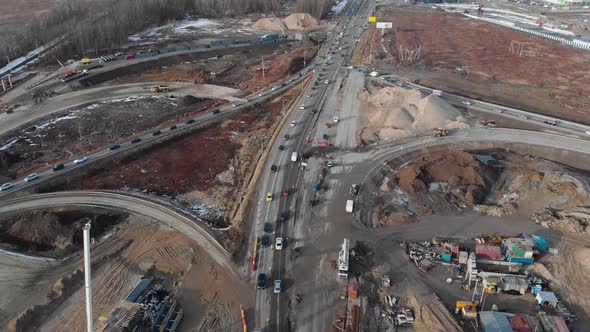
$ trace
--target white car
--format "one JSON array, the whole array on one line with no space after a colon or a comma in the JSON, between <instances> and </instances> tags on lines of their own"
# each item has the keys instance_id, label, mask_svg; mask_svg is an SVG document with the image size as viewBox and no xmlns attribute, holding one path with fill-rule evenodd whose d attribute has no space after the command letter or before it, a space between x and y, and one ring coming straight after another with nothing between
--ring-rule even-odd
<instances>
[{"instance_id":1,"label":"white car","mask_svg":"<svg viewBox=\"0 0 590 332\"><path fill-rule=\"evenodd\" d=\"M275 241L276 242L275 245L275 249L278 250L282 250L283 246L283 238L281 237L277 237Z\"/></svg>"},{"instance_id":2,"label":"white car","mask_svg":"<svg viewBox=\"0 0 590 332\"><path fill-rule=\"evenodd\" d=\"M30 182L35 180L39 178L38 174L37 173L33 173L29 175L23 179L27 182Z\"/></svg>"},{"instance_id":3,"label":"white car","mask_svg":"<svg viewBox=\"0 0 590 332\"><path fill-rule=\"evenodd\" d=\"M89 159L86 157L82 157L80 158L79 158L75 160L74 161L75 164L80 164L85 162Z\"/></svg>"},{"instance_id":4,"label":"white car","mask_svg":"<svg viewBox=\"0 0 590 332\"><path fill-rule=\"evenodd\" d=\"M304 110L305 109L305 105L303 103L300 107L301 110Z\"/></svg>"},{"instance_id":5,"label":"white car","mask_svg":"<svg viewBox=\"0 0 590 332\"><path fill-rule=\"evenodd\" d=\"M0 191L6 191L12 188L14 186L9 182L5 183L0 186Z\"/></svg>"},{"instance_id":6,"label":"white car","mask_svg":"<svg viewBox=\"0 0 590 332\"><path fill-rule=\"evenodd\" d=\"M274 293L276 294L280 294L281 292L281 280L275 280L274 283Z\"/></svg>"},{"instance_id":7,"label":"white car","mask_svg":"<svg viewBox=\"0 0 590 332\"><path fill-rule=\"evenodd\" d=\"M338 123L339 121L339 117L334 117L333 120L334 123Z\"/></svg>"},{"instance_id":8,"label":"white car","mask_svg":"<svg viewBox=\"0 0 590 332\"><path fill-rule=\"evenodd\" d=\"M294 121L292 121L291 124L292 127L295 127L296 126L296 122Z\"/></svg>"},{"instance_id":9,"label":"white car","mask_svg":"<svg viewBox=\"0 0 590 332\"><path fill-rule=\"evenodd\" d=\"M329 84L329 80L325 80L325 84Z\"/></svg>"},{"instance_id":10,"label":"white car","mask_svg":"<svg viewBox=\"0 0 590 332\"><path fill-rule=\"evenodd\" d=\"M462 101L462 105L463 104L467 106L470 106L471 104L471 102L467 101Z\"/></svg>"}]
</instances>

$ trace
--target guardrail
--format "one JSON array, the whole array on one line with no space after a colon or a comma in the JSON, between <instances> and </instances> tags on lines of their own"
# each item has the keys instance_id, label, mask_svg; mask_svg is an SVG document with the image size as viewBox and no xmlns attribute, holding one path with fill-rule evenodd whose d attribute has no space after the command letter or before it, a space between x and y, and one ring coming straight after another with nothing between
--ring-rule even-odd
<instances>
[{"instance_id":1,"label":"guardrail","mask_svg":"<svg viewBox=\"0 0 590 332\"><path fill-rule=\"evenodd\" d=\"M523 32L535 35L536 36L560 42L563 44L586 50L590 50L590 43L581 40L575 39L571 40L566 38L560 37L545 33L517 26L513 23L494 19L476 16L477 15L464 14L465 16L499 25L517 30Z\"/></svg>"}]
</instances>

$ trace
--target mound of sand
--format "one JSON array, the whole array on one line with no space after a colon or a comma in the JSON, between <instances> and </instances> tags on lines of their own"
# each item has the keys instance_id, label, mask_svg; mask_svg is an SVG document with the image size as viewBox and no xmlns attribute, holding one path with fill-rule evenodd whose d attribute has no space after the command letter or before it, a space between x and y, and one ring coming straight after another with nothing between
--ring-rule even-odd
<instances>
[{"instance_id":1,"label":"mound of sand","mask_svg":"<svg viewBox=\"0 0 590 332\"><path fill-rule=\"evenodd\" d=\"M314 28L318 26L319 22L315 18L310 15L306 13L294 13L283 19L284 24L286 25L289 30L302 30L310 28Z\"/></svg>"},{"instance_id":2,"label":"mound of sand","mask_svg":"<svg viewBox=\"0 0 590 332\"><path fill-rule=\"evenodd\" d=\"M315 28L319 26L319 22L315 18L310 15L306 13L294 13L283 19L275 18L265 18L261 19L254 23L252 27L257 30L264 31L278 32L282 32L286 30L292 30L299 31L311 28Z\"/></svg>"},{"instance_id":3,"label":"mound of sand","mask_svg":"<svg viewBox=\"0 0 590 332\"><path fill-rule=\"evenodd\" d=\"M366 97L370 107L364 122L363 140L367 141L397 139L415 135L428 134L434 128L460 129L469 127L469 123L458 110L438 97L431 95L424 98L418 90L408 90L398 87L385 87Z\"/></svg>"},{"instance_id":4,"label":"mound of sand","mask_svg":"<svg viewBox=\"0 0 590 332\"><path fill-rule=\"evenodd\" d=\"M287 27L280 18L263 18L254 23L252 27L257 30L264 31L281 32L288 29L287 28Z\"/></svg>"}]
</instances>

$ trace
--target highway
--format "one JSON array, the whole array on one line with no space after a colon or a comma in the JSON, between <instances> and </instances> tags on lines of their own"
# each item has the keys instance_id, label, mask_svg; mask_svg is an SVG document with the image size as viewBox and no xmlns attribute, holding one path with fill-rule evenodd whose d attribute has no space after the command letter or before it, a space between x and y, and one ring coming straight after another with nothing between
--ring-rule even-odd
<instances>
[{"instance_id":1,"label":"highway","mask_svg":"<svg viewBox=\"0 0 590 332\"><path fill-rule=\"evenodd\" d=\"M193 220L161 204L142 198L116 192L94 191L67 191L51 193L37 194L6 200L0 201L0 216L13 214L31 210L68 207L98 207L125 211L153 218L166 224L197 242L217 263L235 273L235 266L231 263L229 254L210 233Z\"/></svg>"},{"instance_id":2,"label":"highway","mask_svg":"<svg viewBox=\"0 0 590 332\"><path fill-rule=\"evenodd\" d=\"M316 129L316 124L320 116L326 116L325 102L328 92L336 90L337 77L342 74L342 65L349 60L356 41L355 34L359 34L370 11L369 1L356 1L351 3L340 18L331 38L325 43L316 59L318 66L307 90L302 92L301 102L286 123L294 122L295 126L287 125L283 128L268 157L264 172L270 175L264 178L259 185L256 214L256 224L253 228L254 237L262 238L264 232L263 225L267 223L272 225L273 230L270 236L271 242L269 247L259 246L257 268L251 277L255 284L258 273L267 273L267 289L258 289L256 297L256 309L255 326L270 331L286 331L293 328L294 324L288 317L295 301L295 289L299 286L289 273L290 258L295 244L295 223L304 223L298 210L307 203L303 198L303 179L306 171L300 162L291 162L290 157L293 151L301 154L309 138ZM326 315L314 321L315 326L295 325L299 331L322 331L328 328L333 315L331 311L326 311ZM282 294L273 294L274 280L282 280ZM284 238L284 250L274 250L276 237ZM286 222L278 222L281 212L286 212L290 215ZM266 192L273 193L273 199L270 203L266 201ZM272 165L278 165L278 172L273 174L270 170ZM289 189L289 196L282 196L283 189ZM279 145L285 145L287 149L279 150ZM285 133L290 136L289 140L284 140ZM304 105L303 109L298 107Z\"/></svg>"}]
</instances>

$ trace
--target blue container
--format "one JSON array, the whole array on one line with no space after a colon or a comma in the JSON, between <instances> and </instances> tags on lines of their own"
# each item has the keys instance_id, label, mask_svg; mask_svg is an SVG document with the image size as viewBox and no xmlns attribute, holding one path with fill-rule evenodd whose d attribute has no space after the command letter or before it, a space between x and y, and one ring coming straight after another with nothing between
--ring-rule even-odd
<instances>
[{"instance_id":1,"label":"blue container","mask_svg":"<svg viewBox=\"0 0 590 332\"><path fill-rule=\"evenodd\" d=\"M451 260L452 255L449 253L444 253L441 255L441 259L446 262L450 262Z\"/></svg>"},{"instance_id":2,"label":"blue container","mask_svg":"<svg viewBox=\"0 0 590 332\"><path fill-rule=\"evenodd\" d=\"M527 265L533 264L534 262L534 258L517 257L513 257L508 255L507 254L506 259L509 262L519 263Z\"/></svg>"},{"instance_id":3,"label":"blue container","mask_svg":"<svg viewBox=\"0 0 590 332\"><path fill-rule=\"evenodd\" d=\"M145 290L151 284L153 280L153 278L149 277L151 278L145 278L141 279L139 283L137 285L130 293L126 299L126 301L131 302L136 302L140 296Z\"/></svg>"},{"instance_id":4,"label":"blue container","mask_svg":"<svg viewBox=\"0 0 590 332\"><path fill-rule=\"evenodd\" d=\"M546 240L543 236L536 235L532 235L533 240L535 243L536 250L537 249L543 251L547 249L548 245L547 241Z\"/></svg>"}]
</instances>

